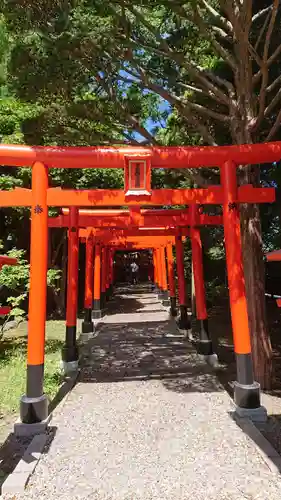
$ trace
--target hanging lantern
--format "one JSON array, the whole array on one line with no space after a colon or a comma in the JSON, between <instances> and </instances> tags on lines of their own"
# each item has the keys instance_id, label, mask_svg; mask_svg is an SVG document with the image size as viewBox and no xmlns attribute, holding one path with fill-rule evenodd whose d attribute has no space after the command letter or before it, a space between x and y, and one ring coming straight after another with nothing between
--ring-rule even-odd
<instances>
[{"instance_id":1,"label":"hanging lantern","mask_svg":"<svg viewBox=\"0 0 281 500\"><path fill-rule=\"evenodd\" d=\"M151 197L151 167L150 156L144 157L125 158L124 178L125 196L128 197L136 196L140 196Z\"/></svg>"}]
</instances>

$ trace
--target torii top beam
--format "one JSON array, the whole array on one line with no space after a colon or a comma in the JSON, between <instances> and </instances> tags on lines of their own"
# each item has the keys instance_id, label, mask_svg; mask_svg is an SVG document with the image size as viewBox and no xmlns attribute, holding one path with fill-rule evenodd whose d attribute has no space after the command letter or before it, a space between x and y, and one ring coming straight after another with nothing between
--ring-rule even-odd
<instances>
[{"instance_id":1,"label":"torii top beam","mask_svg":"<svg viewBox=\"0 0 281 500\"><path fill-rule=\"evenodd\" d=\"M0 144L0 163L9 166L28 166L40 161L50 168L124 168L124 163L127 158L150 159L151 168L179 168L210 167L219 166L229 160L234 162L238 165L245 164L258 164L279 161L281 157L281 142L273 142L269 143L244 145L191 147L187 146L175 147L79 147L5 145Z\"/></svg>"},{"instance_id":2,"label":"torii top beam","mask_svg":"<svg viewBox=\"0 0 281 500\"><path fill-rule=\"evenodd\" d=\"M108 214L104 215L95 214L85 215L79 212L78 221L78 227L115 228L125 229L129 227L139 227L172 228L190 226L192 221L191 215L187 212L185 213L179 210L177 215L169 215L169 210L162 210L168 214L158 215L151 215L141 214L135 217L128 212L124 215L112 215ZM221 215L214 216L206 214L198 214L196 222L196 225L223 225L223 219ZM53 228L68 227L70 226L70 219L69 215L61 215L57 217L49 217L48 222L48 226Z\"/></svg>"}]
</instances>

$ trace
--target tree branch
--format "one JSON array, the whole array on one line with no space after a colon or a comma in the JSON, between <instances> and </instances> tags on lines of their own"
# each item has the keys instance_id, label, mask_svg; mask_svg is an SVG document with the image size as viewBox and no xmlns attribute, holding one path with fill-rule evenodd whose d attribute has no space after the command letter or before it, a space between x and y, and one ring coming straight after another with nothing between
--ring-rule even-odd
<instances>
[{"instance_id":1,"label":"tree branch","mask_svg":"<svg viewBox=\"0 0 281 500\"><path fill-rule=\"evenodd\" d=\"M213 46L218 55L230 66L233 71L235 71L237 66L235 61L232 56L216 39L211 32L208 25L206 24L202 18L197 5L193 7L195 22L202 34Z\"/></svg>"},{"instance_id":2,"label":"tree branch","mask_svg":"<svg viewBox=\"0 0 281 500\"><path fill-rule=\"evenodd\" d=\"M274 0L273 5L271 16L270 20L265 39L263 54L261 71L262 73L262 80L259 98L259 110L258 115L255 121L254 130L258 127L262 121L264 116L266 104L266 92L268 83L268 79L269 75L267 63L268 59L268 54L273 30L277 14L279 4L279 0Z\"/></svg>"},{"instance_id":3,"label":"tree branch","mask_svg":"<svg viewBox=\"0 0 281 500\"><path fill-rule=\"evenodd\" d=\"M145 127L143 127L135 117L129 113L124 105L114 97L115 106L116 104L117 108L119 108L122 113L124 113L128 122L132 127L135 130L152 144L157 144L157 142L153 136L149 133ZM98 75L95 76L96 80L102 85L106 92L109 92L109 95L113 95L112 94L109 89L107 82Z\"/></svg>"},{"instance_id":4,"label":"tree branch","mask_svg":"<svg viewBox=\"0 0 281 500\"><path fill-rule=\"evenodd\" d=\"M194 125L195 127L199 132L206 143L212 146L216 146L218 145L213 137L208 130L207 126L202 123L198 119L195 115L192 115L190 118L191 123L194 122Z\"/></svg>"},{"instance_id":5,"label":"tree branch","mask_svg":"<svg viewBox=\"0 0 281 500\"><path fill-rule=\"evenodd\" d=\"M263 9L257 13L252 17L252 23L253 23L265 14L271 11L273 7L271 4L270 6Z\"/></svg>"},{"instance_id":6,"label":"tree branch","mask_svg":"<svg viewBox=\"0 0 281 500\"><path fill-rule=\"evenodd\" d=\"M269 93L274 90L277 85L281 82L281 73L267 88L266 90L268 94Z\"/></svg>"},{"instance_id":7,"label":"tree branch","mask_svg":"<svg viewBox=\"0 0 281 500\"><path fill-rule=\"evenodd\" d=\"M271 141L271 140L275 135L280 127L281 123L281 109L280 109L276 119L270 131L265 140L265 142Z\"/></svg>"},{"instance_id":8,"label":"tree branch","mask_svg":"<svg viewBox=\"0 0 281 500\"><path fill-rule=\"evenodd\" d=\"M263 60L265 63L268 59L268 53L272 35L273 30L278 10L279 6L280 0L274 0L273 3L271 16L268 28L266 35L263 53Z\"/></svg>"},{"instance_id":9,"label":"tree branch","mask_svg":"<svg viewBox=\"0 0 281 500\"><path fill-rule=\"evenodd\" d=\"M267 61L267 64L268 68L273 64L281 52L281 43L275 50L272 55L271 55ZM257 84L262 74L261 70L260 69L253 77L253 85Z\"/></svg>"},{"instance_id":10,"label":"tree branch","mask_svg":"<svg viewBox=\"0 0 281 500\"><path fill-rule=\"evenodd\" d=\"M146 50L167 58L181 65L190 73L190 77L195 81L199 81L209 90L216 94L220 100L224 102L226 105L230 105L230 98L218 87L208 80L208 78L214 82L218 85L224 86L230 93L234 93L234 89L231 83L224 79L219 77L211 72L202 68L197 65L192 61L187 61L183 54L172 52L167 53L161 50L140 41L136 41L131 39L130 41L134 47L138 48L142 47ZM126 58L132 63L133 63L133 58Z\"/></svg>"},{"instance_id":11,"label":"tree branch","mask_svg":"<svg viewBox=\"0 0 281 500\"><path fill-rule=\"evenodd\" d=\"M264 115L266 117L270 115L273 110L280 100L281 98L281 87L273 99L270 103L265 110Z\"/></svg>"},{"instance_id":12,"label":"tree branch","mask_svg":"<svg viewBox=\"0 0 281 500\"><path fill-rule=\"evenodd\" d=\"M269 10L262 27L260 31L259 35L255 44L255 49L256 51L258 47L266 29L266 27L268 23L271 16L271 11ZM271 7L272 9L272 6Z\"/></svg>"},{"instance_id":13,"label":"tree branch","mask_svg":"<svg viewBox=\"0 0 281 500\"><path fill-rule=\"evenodd\" d=\"M178 82L177 80L176 84L181 87L185 89L195 93L196 94L205 96L212 99L216 101L217 103L222 104L222 100L215 95L210 91L203 90L202 88L196 87L192 85L185 84L182 82Z\"/></svg>"},{"instance_id":14,"label":"tree branch","mask_svg":"<svg viewBox=\"0 0 281 500\"><path fill-rule=\"evenodd\" d=\"M221 26L223 26L225 31L227 31L232 34L233 32L233 28L230 22L223 16L212 7L207 1L208 0L199 0L199 3L205 7L208 12L212 15L213 19L221 24Z\"/></svg>"}]
</instances>

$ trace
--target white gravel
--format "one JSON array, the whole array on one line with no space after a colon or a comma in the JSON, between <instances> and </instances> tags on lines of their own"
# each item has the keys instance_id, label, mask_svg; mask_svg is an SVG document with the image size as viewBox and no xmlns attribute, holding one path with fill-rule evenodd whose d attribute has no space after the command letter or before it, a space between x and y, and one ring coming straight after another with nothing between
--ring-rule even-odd
<instances>
[{"instance_id":1,"label":"white gravel","mask_svg":"<svg viewBox=\"0 0 281 500\"><path fill-rule=\"evenodd\" d=\"M109 315L96 338L91 340L84 350L88 355L80 382L74 389L63 406L56 411L52 423L56 430L55 436L47 453L43 455L29 484L25 495L4 498L35 499L147 500L244 500L279 500L281 492L281 479L271 473L250 440L236 424L229 413L233 411L232 401L217 381L214 374L176 332L174 324L152 296L134 294L134 300L142 311L128 317L121 313Z\"/></svg>"}]
</instances>

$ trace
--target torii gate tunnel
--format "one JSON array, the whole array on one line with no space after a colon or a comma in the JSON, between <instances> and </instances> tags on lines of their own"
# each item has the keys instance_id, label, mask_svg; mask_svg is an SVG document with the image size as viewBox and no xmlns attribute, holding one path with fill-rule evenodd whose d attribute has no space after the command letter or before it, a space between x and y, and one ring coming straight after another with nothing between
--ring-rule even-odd
<instances>
[{"instance_id":1,"label":"torii gate tunnel","mask_svg":"<svg viewBox=\"0 0 281 500\"><path fill-rule=\"evenodd\" d=\"M20 408L21 421L31 425L46 422L48 414L47 398L43 389L47 270L48 226L48 206L70 208L69 238L71 242L68 266L73 268L71 278L77 281L77 260L79 241L78 207L118 207L127 206L132 208L129 217L138 230L131 241L131 248L140 246L153 249L155 280L160 290L167 292L167 275L164 271L166 251L168 264L168 276L173 299L176 295L171 272L172 244L176 246L178 282L181 308L186 306L182 238L185 226L189 226L195 265L194 264L195 285L199 308L199 319L205 322L203 275L200 263L201 241L198 233L199 219L189 220L186 214L180 219L177 214L165 215L164 230L171 229L171 238L164 241L158 240L157 231L162 229L155 214L141 212L140 207L184 205L192 206L222 204L228 279L232 324L237 367L237 380L234 385L234 398L238 412L260 411L260 388L253 376L251 345L243 269L240 227L239 203L253 203L274 202L275 190L271 188L255 188L251 185L237 186L237 166L276 162L281 158L281 142L263 144L217 147L73 147L33 147L13 145L0 145L0 161L2 165L14 167L32 166L32 188L0 192L0 207L25 206L31 208L30 283L26 394L21 397ZM124 168L125 190L72 190L48 187L48 170L53 168ZM128 247L130 235L125 233L114 242L110 235L110 225L103 214L97 227L86 220L86 227L90 232L84 235L88 241L89 234L95 246L94 265L94 302L100 298L95 298L95 290L112 285L112 261L114 245ZM220 169L221 184L201 189L151 189L151 168L179 169L208 167L216 167ZM71 323L64 350L64 361L77 363L76 328ZM110 280L105 279L105 265L110 262ZM121 228L128 223L123 216L117 214ZM147 240L141 234L140 226L150 233ZM67 301L74 301L78 298L68 293ZM204 340L210 345L208 334Z\"/></svg>"}]
</instances>

